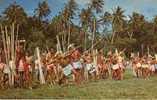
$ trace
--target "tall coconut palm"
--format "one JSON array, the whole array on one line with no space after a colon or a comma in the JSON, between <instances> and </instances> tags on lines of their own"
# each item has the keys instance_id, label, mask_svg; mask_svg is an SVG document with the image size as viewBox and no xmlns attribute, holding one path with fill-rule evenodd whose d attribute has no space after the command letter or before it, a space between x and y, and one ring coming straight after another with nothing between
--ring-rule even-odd
<instances>
[{"instance_id":1,"label":"tall coconut palm","mask_svg":"<svg viewBox=\"0 0 157 100\"><path fill-rule=\"evenodd\" d=\"M94 11L97 13L95 14L101 13L103 9L104 1L105 0L91 0L89 7ZM95 38L97 27L96 28L97 24L97 21L96 16L94 16L92 21L91 28L93 34L91 35L93 35L92 38L92 49L93 47L93 43L94 45Z\"/></svg>"},{"instance_id":2,"label":"tall coconut palm","mask_svg":"<svg viewBox=\"0 0 157 100\"><path fill-rule=\"evenodd\" d=\"M100 20L97 21L101 23L104 24L112 21L112 17L111 13L107 12L105 12L101 17L100 15Z\"/></svg>"},{"instance_id":3,"label":"tall coconut palm","mask_svg":"<svg viewBox=\"0 0 157 100\"><path fill-rule=\"evenodd\" d=\"M87 30L92 19L91 20L92 16L92 13L91 8L88 7L87 9L82 9L80 15L80 19L81 25L84 30L84 48L86 51L87 37Z\"/></svg>"},{"instance_id":4,"label":"tall coconut palm","mask_svg":"<svg viewBox=\"0 0 157 100\"><path fill-rule=\"evenodd\" d=\"M138 13L134 12L133 13L131 17L130 15L130 19L128 24L131 32L133 33L140 33L142 30L143 26L145 22L144 16ZM137 35L138 34L136 34L136 35Z\"/></svg>"},{"instance_id":5,"label":"tall coconut palm","mask_svg":"<svg viewBox=\"0 0 157 100\"><path fill-rule=\"evenodd\" d=\"M27 19L27 15L22 7L15 2L14 3L9 5L8 8L7 7L3 13L4 17L4 19L8 22L6 23L10 24L14 22L20 25L23 24L25 24Z\"/></svg>"},{"instance_id":6,"label":"tall coconut palm","mask_svg":"<svg viewBox=\"0 0 157 100\"><path fill-rule=\"evenodd\" d=\"M104 30L108 28L106 27L109 27L111 25L112 21L112 14L108 12L106 12L102 15L101 15L99 20L97 21L98 25L101 25L104 29Z\"/></svg>"},{"instance_id":7,"label":"tall coconut palm","mask_svg":"<svg viewBox=\"0 0 157 100\"><path fill-rule=\"evenodd\" d=\"M68 31L68 41L67 45L71 44L70 43L71 30L72 20L73 19L74 19L75 14L76 16L76 12L75 12L77 9L77 2L76 4L75 0L69 0L67 4L65 6L62 12L61 13L63 20L63 25L65 30ZM66 34L64 34L64 38L66 38Z\"/></svg>"},{"instance_id":8,"label":"tall coconut palm","mask_svg":"<svg viewBox=\"0 0 157 100\"><path fill-rule=\"evenodd\" d=\"M79 8L77 8L78 6L75 0L69 0L69 1L67 5L67 6L70 16L69 16L72 20L76 14L76 10Z\"/></svg>"},{"instance_id":9,"label":"tall coconut palm","mask_svg":"<svg viewBox=\"0 0 157 100\"><path fill-rule=\"evenodd\" d=\"M35 9L35 14L38 18L40 21L45 17L47 17L50 13L51 11L47 2L45 1L41 2L38 3L38 8Z\"/></svg>"},{"instance_id":10,"label":"tall coconut palm","mask_svg":"<svg viewBox=\"0 0 157 100\"><path fill-rule=\"evenodd\" d=\"M135 12L134 11L130 17L130 19L128 23L129 30L132 34L132 37L139 40L138 41L136 44L136 47L142 47L138 50L142 50L141 51L143 55L143 47L145 46L144 43L145 42L142 42L144 38L145 37L141 37L144 35L142 34L146 32L144 32L145 19L143 15L139 13Z\"/></svg>"},{"instance_id":11,"label":"tall coconut palm","mask_svg":"<svg viewBox=\"0 0 157 100\"><path fill-rule=\"evenodd\" d=\"M65 24L68 25L69 25L69 24L76 14L76 12L75 12L77 9L77 5L75 1L76 0L69 0L67 4L65 6L62 12L61 13L62 16Z\"/></svg>"},{"instance_id":12,"label":"tall coconut palm","mask_svg":"<svg viewBox=\"0 0 157 100\"><path fill-rule=\"evenodd\" d=\"M123 31L124 25L125 19L124 21L125 15L124 14L124 10L122 10L122 8L118 6L113 12L112 17L112 26L113 34L111 43L113 43L114 39L116 33Z\"/></svg>"},{"instance_id":13,"label":"tall coconut palm","mask_svg":"<svg viewBox=\"0 0 157 100\"><path fill-rule=\"evenodd\" d=\"M90 5L91 8L97 12L95 13L101 13L103 9L104 1L105 0L91 0Z\"/></svg>"},{"instance_id":14,"label":"tall coconut palm","mask_svg":"<svg viewBox=\"0 0 157 100\"><path fill-rule=\"evenodd\" d=\"M90 23L92 19L91 20L92 16L92 13L91 8L88 7L87 9L82 9L80 15L79 14L80 18L80 19L82 27L84 27L84 25L89 25L89 23Z\"/></svg>"}]
</instances>

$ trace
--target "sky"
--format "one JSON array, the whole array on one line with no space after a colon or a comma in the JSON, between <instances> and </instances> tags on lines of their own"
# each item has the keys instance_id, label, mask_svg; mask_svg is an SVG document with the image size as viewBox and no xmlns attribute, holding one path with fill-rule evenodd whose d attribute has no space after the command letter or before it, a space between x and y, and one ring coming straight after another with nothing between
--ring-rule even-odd
<instances>
[{"instance_id":1,"label":"sky","mask_svg":"<svg viewBox=\"0 0 157 100\"><path fill-rule=\"evenodd\" d=\"M118 6L122 7L125 11L125 15L127 16L132 14L131 13L136 11L137 12L141 13L141 14L145 15L146 19L148 20L152 20L152 19L156 14L157 16L157 0L104 0L105 4L103 10L103 12L107 11L111 12L112 10ZM0 0L0 13L2 13L9 5L15 1L23 7L24 7L25 11L30 15L32 15L35 8L37 8L38 2L42 1L44 0ZM49 2L48 3L50 7L51 11L51 15L48 17L52 17L58 14L64 6L65 4L68 0L45 0ZM86 7L90 0L75 0L78 4L80 8L82 8Z\"/></svg>"}]
</instances>

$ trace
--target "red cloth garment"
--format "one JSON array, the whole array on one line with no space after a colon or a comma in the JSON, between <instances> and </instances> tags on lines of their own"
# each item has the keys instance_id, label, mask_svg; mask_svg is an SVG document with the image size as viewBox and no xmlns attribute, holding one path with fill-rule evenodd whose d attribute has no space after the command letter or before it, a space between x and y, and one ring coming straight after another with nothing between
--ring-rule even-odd
<instances>
[{"instance_id":1,"label":"red cloth garment","mask_svg":"<svg viewBox=\"0 0 157 100\"><path fill-rule=\"evenodd\" d=\"M23 64L24 62L24 71L29 71L29 64L24 61Z\"/></svg>"},{"instance_id":2,"label":"red cloth garment","mask_svg":"<svg viewBox=\"0 0 157 100\"><path fill-rule=\"evenodd\" d=\"M26 63L26 61L23 61L24 67L24 72L25 80L29 80L29 68L30 64Z\"/></svg>"}]
</instances>

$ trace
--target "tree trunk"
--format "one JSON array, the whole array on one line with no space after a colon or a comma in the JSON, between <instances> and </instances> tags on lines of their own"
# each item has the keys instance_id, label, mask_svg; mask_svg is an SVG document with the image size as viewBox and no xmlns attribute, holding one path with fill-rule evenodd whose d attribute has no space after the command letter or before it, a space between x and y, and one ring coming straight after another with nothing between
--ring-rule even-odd
<instances>
[{"instance_id":1,"label":"tree trunk","mask_svg":"<svg viewBox=\"0 0 157 100\"><path fill-rule=\"evenodd\" d=\"M71 28L71 25L69 23L68 35L68 47L70 45L70 41L71 31L70 32Z\"/></svg>"},{"instance_id":2,"label":"tree trunk","mask_svg":"<svg viewBox=\"0 0 157 100\"><path fill-rule=\"evenodd\" d=\"M93 30L92 43L92 51L94 49L94 45L96 32L96 18L94 18L93 29Z\"/></svg>"}]
</instances>

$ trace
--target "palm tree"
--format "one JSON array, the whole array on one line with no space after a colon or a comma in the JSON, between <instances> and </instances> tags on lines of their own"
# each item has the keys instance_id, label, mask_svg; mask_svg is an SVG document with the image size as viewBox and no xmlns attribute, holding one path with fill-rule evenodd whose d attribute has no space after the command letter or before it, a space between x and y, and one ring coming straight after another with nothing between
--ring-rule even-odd
<instances>
[{"instance_id":1,"label":"palm tree","mask_svg":"<svg viewBox=\"0 0 157 100\"><path fill-rule=\"evenodd\" d=\"M128 23L130 30L132 33L139 33L142 32L142 29L145 22L144 16L138 13L134 12L133 13L131 17L130 15L130 19ZM139 34L135 34L137 35Z\"/></svg>"},{"instance_id":2,"label":"palm tree","mask_svg":"<svg viewBox=\"0 0 157 100\"><path fill-rule=\"evenodd\" d=\"M91 0L90 5L91 8L97 12L95 13L101 13L103 9L104 1L105 0Z\"/></svg>"},{"instance_id":3,"label":"palm tree","mask_svg":"<svg viewBox=\"0 0 157 100\"><path fill-rule=\"evenodd\" d=\"M8 24L10 24L14 22L15 23L21 25L21 24L25 24L27 19L27 15L24 10L21 6L16 4L16 2L14 2L14 3L9 5L8 8L7 7L3 13L4 17L4 18Z\"/></svg>"},{"instance_id":4,"label":"palm tree","mask_svg":"<svg viewBox=\"0 0 157 100\"><path fill-rule=\"evenodd\" d=\"M87 37L87 33L86 33L90 23L92 19L91 20L92 16L92 13L91 8L88 7L87 9L83 9L81 10L80 19L81 25L84 30L84 48L86 51Z\"/></svg>"},{"instance_id":5,"label":"palm tree","mask_svg":"<svg viewBox=\"0 0 157 100\"><path fill-rule=\"evenodd\" d=\"M40 21L45 17L47 17L50 13L51 11L49 7L47 2L45 1L41 2L38 3L38 8L35 9L35 14L38 18Z\"/></svg>"},{"instance_id":6,"label":"palm tree","mask_svg":"<svg viewBox=\"0 0 157 100\"><path fill-rule=\"evenodd\" d=\"M113 12L112 17L112 26L113 34L111 43L113 43L115 35L115 33L117 33L123 31L125 20L124 21L125 15L124 14L124 10L121 10L123 9L118 6Z\"/></svg>"},{"instance_id":7,"label":"palm tree","mask_svg":"<svg viewBox=\"0 0 157 100\"><path fill-rule=\"evenodd\" d=\"M100 15L100 20L97 21L101 23L104 24L112 21L112 17L111 13L107 12L105 12L101 17Z\"/></svg>"},{"instance_id":8,"label":"palm tree","mask_svg":"<svg viewBox=\"0 0 157 100\"><path fill-rule=\"evenodd\" d=\"M111 13L107 12L106 12L102 15L101 15L99 20L97 21L98 25L100 25L104 28L104 32L109 26L110 28L110 26L112 22L112 17Z\"/></svg>"},{"instance_id":9,"label":"palm tree","mask_svg":"<svg viewBox=\"0 0 157 100\"><path fill-rule=\"evenodd\" d=\"M143 15L136 12L133 12L131 17L130 15L130 19L128 23L129 31L132 33L132 37L138 40L138 41L135 45L137 48L138 46L138 49L142 51L142 55L143 53L143 47L146 46L144 42L146 42L144 41L148 38L143 37L143 34L145 37L146 35L147 34L144 35L145 32L145 26L144 26L146 22L144 16ZM146 39L144 40L142 39ZM139 48L140 47L142 48Z\"/></svg>"},{"instance_id":10,"label":"palm tree","mask_svg":"<svg viewBox=\"0 0 157 100\"><path fill-rule=\"evenodd\" d=\"M87 26L89 25L92 19L91 20L92 16L92 13L91 8L88 7L87 9L82 9L80 14L79 17L80 15L80 19L82 26L82 27Z\"/></svg>"},{"instance_id":11,"label":"palm tree","mask_svg":"<svg viewBox=\"0 0 157 100\"><path fill-rule=\"evenodd\" d=\"M68 41L67 45L71 44L70 43L71 30L72 28L71 29L72 26L70 25L74 24L72 22L72 18L73 20L75 15L76 15L75 11L77 10L77 5L75 1L76 0L69 0L67 4L65 6L62 12L61 13L63 21L63 25L65 30L68 31ZM64 34L64 38L66 38L66 34Z\"/></svg>"},{"instance_id":12,"label":"palm tree","mask_svg":"<svg viewBox=\"0 0 157 100\"><path fill-rule=\"evenodd\" d=\"M77 5L75 1L76 0L69 0L67 4L65 6L62 12L61 13L62 16L65 24L68 25L70 25L68 24L72 22L71 21L74 17L76 15L75 11L77 10Z\"/></svg>"},{"instance_id":13,"label":"palm tree","mask_svg":"<svg viewBox=\"0 0 157 100\"><path fill-rule=\"evenodd\" d=\"M68 9L70 15L69 16L72 20L76 14L76 12L75 12L78 8L77 9L78 6L76 2L74 1L76 0L69 0L68 4L66 6Z\"/></svg>"},{"instance_id":14,"label":"palm tree","mask_svg":"<svg viewBox=\"0 0 157 100\"><path fill-rule=\"evenodd\" d=\"M92 10L96 12L96 14L101 13L103 9L104 1L105 0L91 0L90 4L89 5L89 6ZM94 45L95 38L97 27L96 28L97 24L97 21L96 16L94 16L92 21L91 24L91 29L93 34L91 35L93 35L92 38L92 49L93 47L93 43Z\"/></svg>"}]
</instances>

